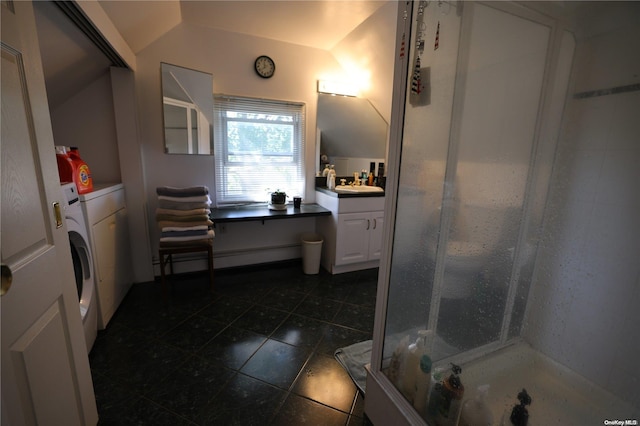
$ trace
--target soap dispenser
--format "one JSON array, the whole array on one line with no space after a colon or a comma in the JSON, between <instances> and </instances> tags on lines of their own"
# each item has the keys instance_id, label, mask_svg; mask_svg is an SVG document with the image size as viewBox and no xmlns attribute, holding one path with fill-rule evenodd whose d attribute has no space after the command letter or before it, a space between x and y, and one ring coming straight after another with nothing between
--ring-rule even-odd
<instances>
[{"instance_id":1,"label":"soap dispenser","mask_svg":"<svg viewBox=\"0 0 640 426\"><path fill-rule=\"evenodd\" d=\"M511 410L507 409L504 414L501 425L505 426L530 426L531 424L529 413L526 407L527 405L531 405L532 401L531 396L527 393L526 389L522 389L522 391L518 393L517 397L520 403L513 406Z\"/></svg>"},{"instance_id":2,"label":"soap dispenser","mask_svg":"<svg viewBox=\"0 0 640 426\"><path fill-rule=\"evenodd\" d=\"M336 180L336 173L334 167L334 165L330 165L330 167L327 176L327 188L331 190L335 189L336 185L335 178Z\"/></svg>"}]
</instances>

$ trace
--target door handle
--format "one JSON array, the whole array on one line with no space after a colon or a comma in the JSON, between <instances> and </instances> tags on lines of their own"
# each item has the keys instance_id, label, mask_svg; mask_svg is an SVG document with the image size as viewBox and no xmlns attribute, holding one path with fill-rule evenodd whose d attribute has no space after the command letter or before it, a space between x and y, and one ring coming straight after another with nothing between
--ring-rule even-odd
<instances>
[{"instance_id":1,"label":"door handle","mask_svg":"<svg viewBox=\"0 0 640 426\"><path fill-rule=\"evenodd\" d=\"M366 230L369 230L370 228L370 221L371 220L367 219L367 225Z\"/></svg>"},{"instance_id":2,"label":"door handle","mask_svg":"<svg viewBox=\"0 0 640 426\"><path fill-rule=\"evenodd\" d=\"M7 293L12 284L12 272L8 265L2 264L1 267L1 282L0 297Z\"/></svg>"},{"instance_id":3,"label":"door handle","mask_svg":"<svg viewBox=\"0 0 640 426\"><path fill-rule=\"evenodd\" d=\"M375 218L373 220L373 229L376 229L377 226L377 222Z\"/></svg>"},{"instance_id":4,"label":"door handle","mask_svg":"<svg viewBox=\"0 0 640 426\"><path fill-rule=\"evenodd\" d=\"M60 228L63 226L61 209L60 204L59 202L54 202L53 205L55 219L56 225L56 229Z\"/></svg>"}]
</instances>

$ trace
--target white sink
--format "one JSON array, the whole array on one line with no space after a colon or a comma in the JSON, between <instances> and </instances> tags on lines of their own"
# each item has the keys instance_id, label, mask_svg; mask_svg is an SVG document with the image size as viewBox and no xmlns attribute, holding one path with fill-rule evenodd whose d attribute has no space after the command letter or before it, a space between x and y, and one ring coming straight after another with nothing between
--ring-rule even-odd
<instances>
[{"instance_id":1,"label":"white sink","mask_svg":"<svg viewBox=\"0 0 640 426\"><path fill-rule=\"evenodd\" d=\"M337 185L334 190L339 193L380 193L385 192L383 188L375 186L368 186L362 185L358 186L344 185Z\"/></svg>"}]
</instances>

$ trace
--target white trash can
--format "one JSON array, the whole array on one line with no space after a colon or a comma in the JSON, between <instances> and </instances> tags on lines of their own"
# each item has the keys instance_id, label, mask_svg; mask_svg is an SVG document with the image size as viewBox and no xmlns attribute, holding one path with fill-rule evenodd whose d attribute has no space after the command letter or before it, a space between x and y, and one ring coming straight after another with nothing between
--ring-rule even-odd
<instances>
[{"instance_id":1,"label":"white trash can","mask_svg":"<svg viewBox=\"0 0 640 426\"><path fill-rule=\"evenodd\" d=\"M307 233L302 235L302 246L303 272L306 274L319 274L323 240L321 235L313 233Z\"/></svg>"}]
</instances>

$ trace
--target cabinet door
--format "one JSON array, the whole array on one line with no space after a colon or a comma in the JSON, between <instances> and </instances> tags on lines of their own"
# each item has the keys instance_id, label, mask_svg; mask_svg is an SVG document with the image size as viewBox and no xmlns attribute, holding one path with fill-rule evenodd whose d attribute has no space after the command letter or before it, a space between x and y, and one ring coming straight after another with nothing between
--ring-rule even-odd
<instances>
[{"instance_id":1,"label":"cabinet door","mask_svg":"<svg viewBox=\"0 0 640 426\"><path fill-rule=\"evenodd\" d=\"M369 231L369 246L368 259L371 260L380 259L382 246L383 234L384 212L380 211L371 213L370 222L371 220L371 225Z\"/></svg>"},{"instance_id":2,"label":"cabinet door","mask_svg":"<svg viewBox=\"0 0 640 426\"><path fill-rule=\"evenodd\" d=\"M104 328L108 319L103 318L111 316L116 297L115 290L116 260L117 247L116 242L117 238L116 231L116 215L115 213L93 225L92 232L94 251L94 263L96 267L96 274L99 279L97 283L99 294L100 310L103 323L101 328Z\"/></svg>"},{"instance_id":3,"label":"cabinet door","mask_svg":"<svg viewBox=\"0 0 640 426\"><path fill-rule=\"evenodd\" d=\"M105 328L130 287L131 281L130 276L131 272L129 237L127 222L127 213L125 208L122 208L92 226L92 232L94 251L94 263L97 270L99 295L100 313L98 321L99 329Z\"/></svg>"},{"instance_id":4,"label":"cabinet door","mask_svg":"<svg viewBox=\"0 0 640 426\"><path fill-rule=\"evenodd\" d=\"M336 256L335 265L341 265L360 262L368 260L369 250L369 231L372 225L369 213L352 213L350 214L342 214L338 215L337 239L336 244Z\"/></svg>"}]
</instances>

